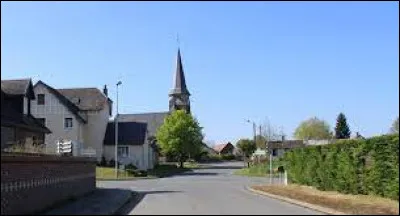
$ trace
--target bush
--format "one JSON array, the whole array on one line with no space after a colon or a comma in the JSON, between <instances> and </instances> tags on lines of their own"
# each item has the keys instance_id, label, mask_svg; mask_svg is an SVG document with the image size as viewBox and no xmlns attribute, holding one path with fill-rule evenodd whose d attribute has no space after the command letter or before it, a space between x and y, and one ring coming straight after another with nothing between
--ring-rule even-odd
<instances>
[{"instance_id":1,"label":"bush","mask_svg":"<svg viewBox=\"0 0 400 216\"><path fill-rule=\"evenodd\" d=\"M372 194L399 200L399 135L384 135L364 140L341 140L336 143L322 146L312 146L304 148L294 149L284 155L283 160L286 166L288 173L288 177L291 182L301 184L313 186L321 190L335 190L343 193L358 194Z\"/></svg>"},{"instance_id":2,"label":"bush","mask_svg":"<svg viewBox=\"0 0 400 216\"><path fill-rule=\"evenodd\" d=\"M106 167L107 166L107 162L104 156L102 156L99 166L104 167Z\"/></svg>"},{"instance_id":3,"label":"bush","mask_svg":"<svg viewBox=\"0 0 400 216\"><path fill-rule=\"evenodd\" d=\"M113 159L111 159L108 164L108 167L115 167L115 160ZM121 165L120 161L119 163L118 161L118 166Z\"/></svg>"},{"instance_id":4,"label":"bush","mask_svg":"<svg viewBox=\"0 0 400 216\"><path fill-rule=\"evenodd\" d=\"M129 172L128 173L136 176L137 172L137 167L133 164L132 163L125 166L125 171Z\"/></svg>"},{"instance_id":5,"label":"bush","mask_svg":"<svg viewBox=\"0 0 400 216\"><path fill-rule=\"evenodd\" d=\"M234 160L235 158L236 157L232 154L226 154L228 155L223 155L221 156L222 160Z\"/></svg>"}]
</instances>

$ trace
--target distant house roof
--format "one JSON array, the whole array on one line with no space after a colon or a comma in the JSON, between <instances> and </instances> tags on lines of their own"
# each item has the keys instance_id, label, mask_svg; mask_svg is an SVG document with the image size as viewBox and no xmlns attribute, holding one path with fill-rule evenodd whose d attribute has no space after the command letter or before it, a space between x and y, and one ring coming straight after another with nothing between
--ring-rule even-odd
<instances>
[{"instance_id":1,"label":"distant house roof","mask_svg":"<svg viewBox=\"0 0 400 216\"><path fill-rule=\"evenodd\" d=\"M229 141L228 143L222 144L217 145L213 147L214 150L219 153L225 149L226 147L230 146L234 147Z\"/></svg>"},{"instance_id":2,"label":"distant house roof","mask_svg":"<svg viewBox=\"0 0 400 216\"><path fill-rule=\"evenodd\" d=\"M214 149L208 146L207 144L203 143L202 142L203 150L204 150L208 152L210 154L218 153L214 150Z\"/></svg>"},{"instance_id":3,"label":"distant house roof","mask_svg":"<svg viewBox=\"0 0 400 216\"><path fill-rule=\"evenodd\" d=\"M142 145L145 143L146 135L146 131L147 125L146 123L134 122L119 122L118 125L118 144L121 145ZM107 126L105 137L103 143L105 145L115 145L115 123L113 122L109 122Z\"/></svg>"},{"instance_id":4,"label":"distant house roof","mask_svg":"<svg viewBox=\"0 0 400 216\"><path fill-rule=\"evenodd\" d=\"M33 88L32 84L31 79L17 79L13 80L1 80L1 88L3 92L11 96L16 95L23 95L31 99L35 99L35 94L34 96Z\"/></svg>"},{"instance_id":5,"label":"distant house roof","mask_svg":"<svg viewBox=\"0 0 400 216\"><path fill-rule=\"evenodd\" d=\"M121 122L138 122L147 123L147 127L148 137L155 136L158 129L164 122L164 120L170 112L158 112L156 113L151 113L131 114L119 114L118 121Z\"/></svg>"},{"instance_id":6,"label":"distant house roof","mask_svg":"<svg viewBox=\"0 0 400 216\"><path fill-rule=\"evenodd\" d=\"M304 147L305 145L303 140L285 140L283 141L269 141L267 144L269 148L278 149L287 148L291 149L290 148Z\"/></svg>"}]
</instances>

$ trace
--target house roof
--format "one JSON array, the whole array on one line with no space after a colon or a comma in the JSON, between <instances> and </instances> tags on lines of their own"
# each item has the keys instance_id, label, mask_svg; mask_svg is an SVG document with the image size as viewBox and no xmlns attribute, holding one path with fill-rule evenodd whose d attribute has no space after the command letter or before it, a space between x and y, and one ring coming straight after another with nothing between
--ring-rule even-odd
<instances>
[{"instance_id":1,"label":"house roof","mask_svg":"<svg viewBox=\"0 0 400 216\"><path fill-rule=\"evenodd\" d=\"M203 143L202 142L203 150L204 150L211 154L216 153L217 153L214 149L208 146L207 144Z\"/></svg>"},{"instance_id":2,"label":"house roof","mask_svg":"<svg viewBox=\"0 0 400 216\"><path fill-rule=\"evenodd\" d=\"M303 140L286 140L282 141L269 141L268 143L268 147L271 148L275 149L290 148L304 147L305 145Z\"/></svg>"},{"instance_id":3,"label":"house roof","mask_svg":"<svg viewBox=\"0 0 400 216\"><path fill-rule=\"evenodd\" d=\"M1 98L1 125L3 126L14 127L24 128L24 129L36 132L51 133L51 132L48 128L43 125L35 118L31 115L16 112L10 105L7 100L8 95L2 89Z\"/></svg>"},{"instance_id":4,"label":"house roof","mask_svg":"<svg viewBox=\"0 0 400 216\"><path fill-rule=\"evenodd\" d=\"M108 97L103 94L99 89L95 88L70 88L68 89L57 89L58 93L59 92L70 101L76 105L80 110L87 111L98 111L103 109L106 103L110 102L109 101Z\"/></svg>"},{"instance_id":5,"label":"house roof","mask_svg":"<svg viewBox=\"0 0 400 216\"><path fill-rule=\"evenodd\" d=\"M175 75L174 84L174 88L171 90L170 95L179 94L185 94L190 95L190 94L187 88L185 78L184 71L183 69L181 56L180 49L178 49L177 62Z\"/></svg>"},{"instance_id":6,"label":"house roof","mask_svg":"<svg viewBox=\"0 0 400 216\"><path fill-rule=\"evenodd\" d=\"M146 131L147 125L146 123L136 122L118 122L118 143L122 145L142 145L145 143L146 135ZM103 143L105 145L115 145L115 122L109 122L107 126L105 137Z\"/></svg>"},{"instance_id":7,"label":"house roof","mask_svg":"<svg viewBox=\"0 0 400 216\"><path fill-rule=\"evenodd\" d=\"M147 127L148 137L155 136L158 129L164 122L164 120L170 112L158 112L156 113L151 113L131 114L119 114L118 121L121 122L138 122L147 123Z\"/></svg>"},{"instance_id":8,"label":"house roof","mask_svg":"<svg viewBox=\"0 0 400 216\"><path fill-rule=\"evenodd\" d=\"M86 123L86 121L79 113L80 110L78 106L77 106L73 103L66 97L57 90L53 88L42 81L40 80L33 86L35 87L40 84L47 88L50 92L58 98L60 102L66 106L78 119L85 123Z\"/></svg>"},{"instance_id":9,"label":"house roof","mask_svg":"<svg viewBox=\"0 0 400 216\"><path fill-rule=\"evenodd\" d=\"M31 79L16 79L12 80L1 80L1 87L2 91L7 94L12 96L13 95L22 95L26 96L31 99L35 99L35 96L33 92Z\"/></svg>"},{"instance_id":10,"label":"house roof","mask_svg":"<svg viewBox=\"0 0 400 216\"><path fill-rule=\"evenodd\" d=\"M219 153L220 152L224 150L222 149L224 149L230 145L230 146L234 146L229 142L228 143L222 144L217 145L213 147L214 150Z\"/></svg>"}]
</instances>

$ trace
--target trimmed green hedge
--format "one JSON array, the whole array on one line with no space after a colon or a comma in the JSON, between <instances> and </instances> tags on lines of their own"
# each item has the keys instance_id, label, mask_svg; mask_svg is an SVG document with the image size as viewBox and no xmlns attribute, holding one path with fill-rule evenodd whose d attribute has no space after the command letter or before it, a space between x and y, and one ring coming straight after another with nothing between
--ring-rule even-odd
<instances>
[{"instance_id":1,"label":"trimmed green hedge","mask_svg":"<svg viewBox=\"0 0 400 216\"><path fill-rule=\"evenodd\" d=\"M321 190L333 190L349 194L372 194L399 200L399 135L384 135L364 140L341 140L334 144L318 146L311 146L304 148L299 148L285 153L283 160L288 173L289 180L294 183L313 186Z\"/></svg>"}]
</instances>

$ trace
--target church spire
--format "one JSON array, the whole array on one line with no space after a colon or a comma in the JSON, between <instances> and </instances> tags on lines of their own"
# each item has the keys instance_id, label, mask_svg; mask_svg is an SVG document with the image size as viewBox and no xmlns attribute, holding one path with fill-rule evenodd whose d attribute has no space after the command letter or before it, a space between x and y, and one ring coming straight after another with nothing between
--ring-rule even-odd
<instances>
[{"instance_id":1,"label":"church spire","mask_svg":"<svg viewBox=\"0 0 400 216\"><path fill-rule=\"evenodd\" d=\"M190 96L190 94L187 88L185 78L184 71L183 69L181 55L180 50L178 47L177 61L176 65L176 69L174 83L173 89L171 90L170 95L186 95Z\"/></svg>"}]
</instances>

